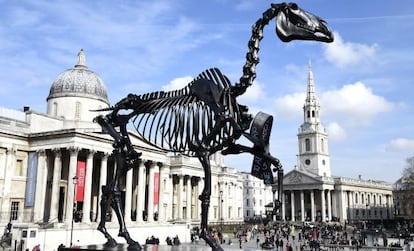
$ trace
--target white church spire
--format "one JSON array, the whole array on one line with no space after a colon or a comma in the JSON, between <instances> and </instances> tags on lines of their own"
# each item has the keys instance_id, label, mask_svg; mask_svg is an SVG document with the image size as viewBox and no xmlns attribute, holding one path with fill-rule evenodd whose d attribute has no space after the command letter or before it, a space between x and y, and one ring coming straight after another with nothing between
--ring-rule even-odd
<instances>
[{"instance_id":1,"label":"white church spire","mask_svg":"<svg viewBox=\"0 0 414 251\"><path fill-rule=\"evenodd\" d=\"M298 160L298 169L312 173L319 176L331 176L328 146L328 136L324 127L320 121L320 106L316 94L311 62L309 60L308 68L307 91L305 102L303 107L304 115L304 121L299 129L298 136L299 149Z\"/></svg>"},{"instance_id":2,"label":"white church spire","mask_svg":"<svg viewBox=\"0 0 414 251\"><path fill-rule=\"evenodd\" d=\"M304 109L304 118L305 122L312 123L310 124L320 123L319 113L320 111L320 106L316 96L314 82L312 68L311 63L309 60L308 69L307 90L307 94L305 102L303 109Z\"/></svg>"}]
</instances>

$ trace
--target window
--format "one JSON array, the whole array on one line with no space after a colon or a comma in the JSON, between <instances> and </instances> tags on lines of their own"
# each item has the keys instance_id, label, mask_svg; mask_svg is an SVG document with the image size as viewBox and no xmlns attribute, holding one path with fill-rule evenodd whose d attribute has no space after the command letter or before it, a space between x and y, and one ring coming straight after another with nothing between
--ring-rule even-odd
<instances>
[{"instance_id":1,"label":"window","mask_svg":"<svg viewBox=\"0 0 414 251\"><path fill-rule=\"evenodd\" d=\"M80 118L81 103L80 102L76 102L75 107L75 116L74 114L75 119L80 119Z\"/></svg>"},{"instance_id":2,"label":"window","mask_svg":"<svg viewBox=\"0 0 414 251\"><path fill-rule=\"evenodd\" d=\"M19 159L17 160L16 161L15 172L15 176L22 176L23 174L23 160Z\"/></svg>"},{"instance_id":3,"label":"window","mask_svg":"<svg viewBox=\"0 0 414 251\"><path fill-rule=\"evenodd\" d=\"M55 101L53 104L52 112L53 116L55 116L56 118L57 114L58 105Z\"/></svg>"},{"instance_id":4,"label":"window","mask_svg":"<svg viewBox=\"0 0 414 251\"><path fill-rule=\"evenodd\" d=\"M16 220L18 219L19 203L18 201L13 201L11 202L10 219L12 220Z\"/></svg>"},{"instance_id":5,"label":"window","mask_svg":"<svg viewBox=\"0 0 414 251\"><path fill-rule=\"evenodd\" d=\"M310 139L306 138L308 139L305 139L305 151L311 151L311 148Z\"/></svg>"},{"instance_id":6,"label":"window","mask_svg":"<svg viewBox=\"0 0 414 251\"><path fill-rule=\"evenodd\" d=\"M324 139L321 139L321 151L324 152L325 151L324 148L325 150L324 143Z\"/></svg>"},{"instance_id":7,"label":"window","mask_svg":"<svg viewBox=\"0 0 414 251\"><path fill-rule=\"evenodd\" d=\"M246 206L249 206L249 199L246 199Z\"/></svg>"}]
</instances>

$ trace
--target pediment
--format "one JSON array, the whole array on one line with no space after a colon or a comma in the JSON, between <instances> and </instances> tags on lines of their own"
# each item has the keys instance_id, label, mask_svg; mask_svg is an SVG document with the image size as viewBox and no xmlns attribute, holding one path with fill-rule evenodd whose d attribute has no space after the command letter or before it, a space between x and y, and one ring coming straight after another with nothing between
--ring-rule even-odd
<instances>
[{"instance_id":1,"label":"pediment","mask_svg":"<svg viewBox=\"0 0 414 251\"><path fill-rule=\"evenodd\" d=\"M286 185L306 184L320 184L322 183L320 179L318 179L318 177L308 173L302 172L297 170L293 170L283 176L285 177L283 179L283 184Z\"/></svg>"}]
</instances>

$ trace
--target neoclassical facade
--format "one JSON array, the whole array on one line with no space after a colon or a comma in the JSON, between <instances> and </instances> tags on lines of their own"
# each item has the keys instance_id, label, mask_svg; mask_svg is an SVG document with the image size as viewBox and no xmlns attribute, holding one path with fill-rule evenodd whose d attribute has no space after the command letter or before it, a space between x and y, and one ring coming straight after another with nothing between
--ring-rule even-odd
<instances>
[{"instance_id":1,"label":"neoclassical facade","mask_svg":"<svg viewBox=\"0 0 414 251\"><path fill-rule=\"evenodd\" d=\"M320 106L316 95L312 69L309 63L306 101L303 107L303 122L298 131L298 162L294 169L284 175L284 189L283 204L281 212L282 219L296 221L315 221L319 222L334 221L348 222L389 220L393 218L392 184L380 181L364 180L360 177L356 179L332 176L331 172L328 142L328 135L320 119Z\"/></svg>"},{"instance_id":2,"label":"neoclassical facade","mask_svg":"<svg viewBox=\"0 0 414 251\"><path fill-rule=\"evenodd\" d=\"M263 180L261 180L247 172L242 172L239 174L243 176L244 188L243 194L244 200L244 206L243 204L244 212L244 219L248 220L253 219L258 219L265 216L265 207L269 202L273 202L275 198L276 194L273 194L272 187L264 185Z\"/></svg>"},{"instance_id":3,"label":"neoclassical facade","mask_svg":"<svg viewBox=\"0 0 414 251\"><path fill-rule=\"evenodd\" d=\"M47 113L36 112L25 106L22 112L0 107L0 226L4 226L9 222L13 223L14 239L20 240L26 228L35 228L37 232L36 240L41 241L40 235L51 229L56 233L61 231L55 246L45 247L44 250L51 250L61 243L69 245L69 230L74 219L74 230L95 229L100 219L100 204L101 188L113 175L115 163L112 153L112 138L102 132L100 127L91 120L100 113L90 111L109 106L106 88L101 78L87 67L85 52L80 50L76 65L60 74L52 84L47 100ZM204 173L197 159L168 153L143 143L137 134L131 131L130 135L132 143L138 152L142 152L142 160L138 166L128 171L122 183L122 196L127 224L133 233L135 228L145 230L138 240L142 242L147 236L149 229L153 229L152 234L163 240L177 226L183 228L174 230L185 241L190 229L200 223L200 203L198 197L204 186ZM243 222L243 183L239 174L235 169L224 166L223 158L219 153L212 157L212 191L209 215L209 222L214 225L224 221L238 223ZM116 217L105 215L109 228L117 228ZM83 245L88 243L88 236L76 236Z\"/></svg>"}]
</instances>

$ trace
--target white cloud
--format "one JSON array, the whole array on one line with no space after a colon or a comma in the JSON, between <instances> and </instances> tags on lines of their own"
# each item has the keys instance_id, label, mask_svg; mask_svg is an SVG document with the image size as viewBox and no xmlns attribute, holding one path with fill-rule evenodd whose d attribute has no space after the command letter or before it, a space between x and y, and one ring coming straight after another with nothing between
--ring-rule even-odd
<instances>
[{"instance_id":1,"label":"white cloud","mask_svg":"<svg viewBox=\"0 0 414 251\"><path fill-rule=\"evenodd\" d=\"M337 123L335 122L331 122L333 123L329 123L326 127L328 132L329 139L333 141L341 141L345 139L346 139L347 135L345 130Z\"/></svg>"},{"instance_id":2,"label":"white cloud","mask_svg":"<svg viewBox=\"0 0 414 251\"><path fill-rule=\"evenodd\" d=\"M373 93L371 89L367 87L361 82L356 83L343 86L341 89L337 90L329 91L322 93L321 98L321 105L323 108L323 114L336 117L340 116L348 123L352 125L369 125L379 113L388 112L394 109L395 105L384 98Z\"/></svg>"},{"instance_id":3,"label":"white cloud","mask_svg":"<svg viewBox=\"0 0 414 251\"><path fill-rule=\"evenodd\" d=\"M327 60L341 68L367 60L374 57L376 53L377 48L377 44L369 45L347 42L343 41L339 34L335 32L334 35L336 40L332 43L325 45L325 50L324 55Z\"/></svg>"},{"instance_id":4,"label":"white cloud","mask_svg":"<svg viewBox=\"0 0 414 251\"><path fill-rule=\"evenodd\" d=\"M181 77L173 79L170 83L161 87L163 91L177 90L182 88L192 81L193 79L193 77L187 76L183 77Z\"/></svg>"},{"instance_id":5,"label":"white cloud","mask_svg":"<svg viewBox=\"0 0 414 251\"><path fill-rule=\"evenodd\" d=\"M412 152L414 151L414 140L410 139L402 138L396 138L398 139L391 140L387 146L386 145L386 150L389 151L403 152L407 151Z\"/></svg>"},{"instance_id":6,"label":"white cloud","mask_svg":"<svg viewBox=\"0 0 414 251\"><path fill-rule=\"evenodd\" d=\"M287 119L292 119L296 118L301 117L303 112L302 107L304 103L306 97L306 93L295 93L287 95L286 95L282 97L275 100L276 106L276 113L280 118Z\"/></svg>"},{"instance_id":7,"label":"white cloud","mask_svg":"<svg viewBox=\"0 0 414 251\"><path fill-rule=\"evenodd\" d=\"M262 85L256 81L252 86L249 87L243 95L241 95L239 99L240 103L247 103L245 104L253 103L257 101L261 98L264 97L265 94L263 90L263 85Z\"/></svg>"}]
</instances>

